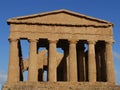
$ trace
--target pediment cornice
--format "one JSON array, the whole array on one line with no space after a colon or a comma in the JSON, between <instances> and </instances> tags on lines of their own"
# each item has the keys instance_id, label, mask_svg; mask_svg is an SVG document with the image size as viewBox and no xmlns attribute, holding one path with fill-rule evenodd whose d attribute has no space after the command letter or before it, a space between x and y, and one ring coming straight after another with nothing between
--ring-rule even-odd
<instances>
[{"instance_id":1,"label":"pediment cornice","mask_svg":"<svg viewBox=\"0 0 120 90\"><path fill-rule=\"evenodd\" d=\"M63 10L60 10L48 12L37 14L30 15L26 16L19 17L8 19L7 23L10 24L34 24L50 25L61 25L65 26L63 25L67 26L65 25L72 26L91 26L102 27L100 26L105 27L112 26L114 25L110 22L103 20L95 18L85 15L74 12L67 10L61 9Z\"/></svg>"}]
</instances>

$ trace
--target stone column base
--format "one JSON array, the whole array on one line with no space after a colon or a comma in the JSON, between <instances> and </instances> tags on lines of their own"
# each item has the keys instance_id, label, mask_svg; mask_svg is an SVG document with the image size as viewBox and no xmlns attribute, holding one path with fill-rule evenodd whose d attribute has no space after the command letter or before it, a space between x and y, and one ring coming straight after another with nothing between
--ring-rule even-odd
<instances>
[{"instance_id":1,"label":"stone column base","mask_svg":"<svg viewBox=\"0 0 120 90\"><path fill-rule=\"evenodd\" d=\"M21 82L17 83L7 84L3 85L2 90L120 90L120 86L108 83L103 83L105 82L98 83L97 81L97 83L81 82L51 82L53 83L49 82L42 82L32 83L24 82Z\"/></svg>"}]
</instances>

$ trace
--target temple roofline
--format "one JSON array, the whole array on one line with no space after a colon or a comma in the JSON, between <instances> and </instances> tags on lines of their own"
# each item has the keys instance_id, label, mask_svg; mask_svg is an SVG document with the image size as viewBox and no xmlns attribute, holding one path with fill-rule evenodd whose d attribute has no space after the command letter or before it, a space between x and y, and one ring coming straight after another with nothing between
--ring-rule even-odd
<instances>
[{"instance_id":1,"label":"temple roofline","mask_svg":"<svg viewBox=\"0 0 120 90\"><path fill-rule=\"evenodd\" d=\"M25 20L30 18L41 17L53 14L64 13L68 13L66 14L72 15L76 17L80 17L93 21L101 23L106 24L110 26L114 26L113 25L112 23L105 20L102 20L97 18L93 18L93 17L82 14L79 14L79 13L68 10L64 9L59 9L61 10L50 11L52 12L47 12L36 14L35 14L24 16L17 17L8 19L7 21L8 25L11 24L15 23L13 24L20 22L18 23L22 23L21 20Z\"/></svg>"}]
</instances>

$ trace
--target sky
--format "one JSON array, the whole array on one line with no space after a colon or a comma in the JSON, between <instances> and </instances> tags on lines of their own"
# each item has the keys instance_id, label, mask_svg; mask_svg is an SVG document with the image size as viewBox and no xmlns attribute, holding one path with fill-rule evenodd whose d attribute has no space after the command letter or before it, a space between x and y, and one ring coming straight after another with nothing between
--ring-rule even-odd
<instances>
[{"instance_id":1,"label":"sky","mask_svg":"<svg viewBox=\"0 0 120 90\"><path fill-rule=\"evenodd\" d=\"M115 42L113 46L114 65L115 70L116 82L116 83L120 85L120 47L120 33L119 35L120 29L120 0L0 0L0 88L2 84L5 83L7 76L8 69L9 51L9 45L8 38L10 33L9 28L10 28L8 24L6 23L9 17L10 18L15 17L28 15L35 14L43 12L47 12L61 9L65 9L69 10L83 14L97 18L98 18L112 22L114 25L113 31L114 35L114 38Z\"/></svg>"}]
</instances>

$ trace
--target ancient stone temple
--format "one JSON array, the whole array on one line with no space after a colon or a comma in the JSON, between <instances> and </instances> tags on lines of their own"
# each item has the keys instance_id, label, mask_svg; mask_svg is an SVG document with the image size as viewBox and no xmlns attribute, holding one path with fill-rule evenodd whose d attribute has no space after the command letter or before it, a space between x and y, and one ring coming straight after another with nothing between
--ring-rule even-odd
<instances>
[{"instance_id":1,"label":"ancient stone temple","mask_svg":"<svg viewBox=\"0 0 120 90\"><path fill-rule=\"evenodd\" d=\"M56 11L48 12L26 16L14 18L9 19L7 23L10 25L10 34L9 38L10 46L10 53L8 71L8 77L7 81L3 86L2 90L120 90L120 87L115 84L114 66L112 52L112 45L114 41L112 27L113 29L113 24L109 22L81 14L66 10L58 10ZM29 57L26 61L22 56L23 52L21 46L21 40L27 40L29 43ZM25 71L28 71L28 77L27 81L24 81L24 75L23 75ZM62 48L60 49L64 51L62 53L58 52L58 48ZM45 48L45 50L39 51L39 48ZM44 71L47 71L46 75L44 75ZM46 78L46 81L43 79Z\"/></svg>"}]
</instances>

